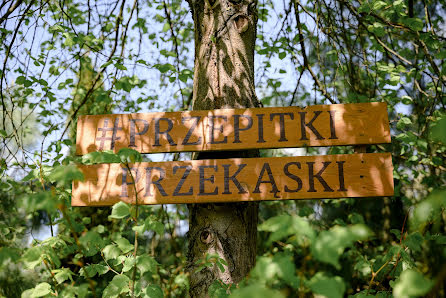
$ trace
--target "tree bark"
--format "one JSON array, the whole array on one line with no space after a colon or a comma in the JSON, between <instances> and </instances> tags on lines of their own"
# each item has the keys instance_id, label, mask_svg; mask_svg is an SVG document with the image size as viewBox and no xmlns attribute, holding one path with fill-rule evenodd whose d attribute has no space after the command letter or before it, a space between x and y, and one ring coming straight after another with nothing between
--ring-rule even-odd
<instances>
[{"instance_id":1,"label":"tree bark","mask_svg":"<svg viewBox=\"0 0 446 298\"><path fill-rule=\"evenodd\" d=\"M254 54L257 20L256 1L216 0L193 1L189 0L194 22L195 48L195 62L193 96L193 109L198 110L226 108L237 108L256 107L261 106L255 94L254 79ZM224 204L189 204L190 215L188 236L189 244L187 259L190 276L190 296L195 297L207 297L209 287L217 278L227 284L237 283L243 279L255 265L258 209L258 203L228 203ZM198 154L197 159L208 159L258 156L258 150L238 152L205 152ZM197 261L202 260L208 254L217 254L228 263L223 273L216 265L197 272Z\"/></svg>"}]
</instances>

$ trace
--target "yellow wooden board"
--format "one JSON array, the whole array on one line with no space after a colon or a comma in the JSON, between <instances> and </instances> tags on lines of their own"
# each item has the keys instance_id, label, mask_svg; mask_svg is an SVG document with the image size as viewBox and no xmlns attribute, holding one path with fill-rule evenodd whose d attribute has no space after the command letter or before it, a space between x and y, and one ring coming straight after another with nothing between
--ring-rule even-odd
<instances>
[{"instance_id":1,"label":"yellow wooden board","mask_svg":"<svg viewBox=\"0 0 446 298\"><path fill-rule=\"evenodd\" d=\"M135 189L137 194L138 204L162 204L251 201L297 199L390 196L394 194L393 169L390 153L372 153L367 154L332 155L320 156L288 157L229 159L142 163L130 165L129 169L120 164L81 165L80 169L85 177L85 181L73 181L72 206L103 206L112 205L120 200L130 203L136 203Z\"/></svg>"},{"instance_id":2,"label":"yellow wooden board","mask_svg":"<svg viewBox=\"0 0 446 298\"><path fill-rule=\"evenodd\" d=\"M228 109L204 111L96 115L79 116L77 133L76 154L81 155L94 151L111 150L115 152L122 148L132 148L142 153L195 151L238 150L245 149L345 145L391 143L386 103L367 103L324 105L317 105L304 108L294 107L261 108L245 109Z\"/></svg>"}]
</instances>

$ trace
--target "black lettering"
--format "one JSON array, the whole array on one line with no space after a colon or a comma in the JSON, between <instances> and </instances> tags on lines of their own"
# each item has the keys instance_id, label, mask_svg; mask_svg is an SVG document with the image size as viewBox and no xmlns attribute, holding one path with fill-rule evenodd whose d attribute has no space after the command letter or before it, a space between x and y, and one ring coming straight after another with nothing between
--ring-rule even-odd
<instances>
[{"instance_id":1,"label":"black lettering","mask_svg":"<svg viewBox=\"0 0 446 298\"><path fill-rule=\"evenodd\" d=\"M296 184L298 184L296 189L289 189L287 185L286 184L284 188L285 192L290 192L292 193L300 191L302 188L302 180L297 176L289 172L289 168L292 164L293 165L297 166L298 169L301 169L301 165L300 162L290 162L284 165L284 172L286 176L290 177L292 179L298 183Z\"/></svg>"},{"instance_id":2,"label":"black lettering","mask_svg":"<svg viewBox=\"0 0 446 298\"><path fill-rule=\"evenodd\" d=\"M310 185L308 192L316 192L316 190L314 186L314 178L317 178L324 188L324 192L333 192L334 190L329 187L325 180L321 176L325 170L331 162L327 161L328 162L323 162L323 168L316 174L314 174L314 166L315 162L307 162L307 163L309 170L309 187Z\"/></svg>"},{"instance_id":3,"label":"black lettering","mask_svg":"<svg viewBox=\"0 0 446 298\"><path fill-rule=\"evenodd\" d=\"M344 161L337 161L336 163L338 164L339 182L340 187L339 187L338 191L347 191L347 189L345 187L344 175L344 171L343 164L346 162Z\"/></svg>"},{"instance_id":4,"label":"black lettering","mask_svg":"<svg viewBox=\"0 0 446 298\"><path fill-rule=\"evenodd\" d=\"M182 196L193 195L193 187L191 186L188 191L189 192L181 193L180 191L185 181L190 173L192 169L192 166L188 165L189 166L174 166L173 169L173 174L175 175L178 169L185 169L185 171L183 175L175 189L173 193L173 196Z\"/></svg>"},{"instance_id":5,"label":"black lettering","mask_svg":"<svg viewBox=\"0 0 446 298\"><path fill-rule=\"evenodd\" d=\"M258 139L257 143L265 143L266 141L264 140L263 133L264 135L263 118L264 114L258 114L256 115L258 118Z\"/></svg>"},{"instance_id":6,"label":"black lettering","mask_svg":"<svg viewBox=\"0 0 446 298\"><path fill-rule=\"evenodd\" d=\"M332 110L327 112L330 114L330 131L331 135L329 139L338 139L337 135L336 137L335 120L335 116L336 110Z\"/></svg>"},{"instance_id":7,"label":"black lettering","mask_svg":"<svg viewBox=\"0 0 446 298\"><path fill-rule=\"evenodd\" d=\"M122 188L120 197L128 197L128 185L133 185L133 184L138 182L140 178L140 174L138 170L138 168L131 168L129 169L135 173L134 177L131 172L130 175L130 179L133 181L128 182L128 168L122 168ZM133 176L133 180L132 178Z\"/></svg>"},{"instance_id":8,"label":"black lettering","mask_svg":"<svg viewBox=\"0 0 446 298\"><path fill-rule=\"evenodd\" d=\"M155 121L155 142L153 146L161 146L160 143L160 135L164 135L171 146L175 146L177 145L173 140L169 133L173 127L173 123L171 119L167 118L156 118ZM160 129L160 121L166 121L168 125L168 126L166 130L161 132Z\"/></svg>"},{"instance_id":9,"label":"black lettering","mask_svg":"<svg viewBox=\"0 0 446 298\"><path fill-rule=\"evenodd\" d=\"M272 113L271 112L270 117L271 122L275 116L279 116L280 131L280 135L279 142L289 141L286 139L285 132L285 121L284 119L287 114L288 117L289 115L291 120L294 120L294 114L292 113Z\"/></svg>"},{"instance_id":10,"label":"black lettering","mask_svg":"<svg viewBox=\"0 0 446 298\"><path fill-rule=\"evenodd\" d=\"M253 121L252 122L252 117L248 115L235 115L233 116L234 120L234 142L232 143L241 143L240 138L240 131L244 131L248 130L252 127ZM242 117L248 119L248 123L245 128L241 129L240 126L240 118Z\"/></svg>"},{"instance_id":11,"label":"black lettering","mask_svg":"<svg viewBox=\"0 0 446 298\"><path fill-rule=\"evenodd\" d=\"M129 147L136 147L135 142L135 136L138 135L142 135L146 133L147 133L149 125L147 121L142 119L130 119L130 140ZM144 126L141 132L137 133L136 130L136 122L138 121L142 121L144 125Z\"/></svg>"},{"instance_id":12,"label":"black lettering","mask_svg":"<svg viewBox=\"0 0 446 298\"><path fill-rule=\"evenodd\" d=\"M182 143L182 145L200 145L202 141L202 137L200 136L199 136L197 141L193 142L189 142L190 137L192 136L193 132L197 126L201 118L201 116L195 116L191 117L183 117L182 120L183 125L186 121L193 119L197 120L196 121L192 123L192 125L186 135Z\"/></svg>"},{"instance_id":13,"label":"black lettering","mask_svg":"<svg viewBox=\"0 0 446 298\"><path fill-rule=\"evenodd\" d=\"M205 178L204 175L204 169L209 168L211 168L215 170L215 171L219 170L217 166L207 165L202 165L204 166L199 166L199 194L197 195L214 195L218 194L218 187L215 188L213 192L206 193L205 190L205 181L209 181L213 183L214 183L214 175L210 176L209 178Z\"/></svg>"},{"instance_id":14,"label":"black lettering","mask_svg":"<svg viewBox=\"0 0 446 298\"><path fill-rule=\"evenodd\" d=\"M154 185L158 188L158 190L163 196L167 196L167 194L164 189L160 183L165 177L165 170L159 167L147 167L146 170L146 191L144 196L153 196L151 192L150 186L153 184ZM155 181L152 181L152 170L158 170L159 172L159 179Z\"/></svg>"},{"instance_id":15,"label":"black lettering","mask_svg":"<svg viewBox=\"0 0 446 298\"><path fill-rule=\"evenodd\" d=\"M307 136L306 135L306 131L305 127L307 127L316 135L316 139L320 140L324 139L320 134L315 128L313 125L313 123L316 119L322 112L323 111L314 111L314 116L307 124L305 121L306 113L308 112L299 112L301 121L301 132L302 136L300 140L308 140Z\"/></svg>"},{"instance_id":16,"label":"black lettering","mask_svg":"<svg viewBox=\"0 0 446 298\"><path fill-rule=\"evenodd\" d=\"M227 116L215 115L211 115L213 116L209 116L210 126L209 124L210 143L211 144L216 144L227 143L227 136L224 136L223 140L217 141L215 139L215 133L214 135L215 130L217 130L221 133L223 133L224 129L223 130L224 126L222 125L218 127L215 127L215 119L218 119L216 118L223 119L226 123L227 121Z\"/></svg>"},{"instance_id":17,"label":"black lettering","mask_svg":"<svg viewBox=\"0 0 446 298\"><path fill-rule=\"evenodd\" d=\"M104 142L109 140L111 141L110 146L110 150L113 150L115 145L116 140L120 140L122 138L116 136L118 130L122 130L123 128L118 126L119 124L119 117L117 117L114 121L114 123L113 127L108 127L108 124L109 120L107 117L104 121L103 127L99 127L98 130L102 132L102 136L95 138L97 139L95 140L100 142L99 149L101 152L104 148ZM106 135L108 131L112 131L112 136L110 137L106 137Z\"/></svg>"},{"instance_id":18,"label":"black lettering","mask_svg":"<svg viewBox=\"0 0 446 298\"><path fill-rule=\"evenodd\" d=\"M259 188L262 183L270 183L272 187L270 193L274 193L274 197L279 197L276 195L279 191L280 192L277 187L276 183L272 174L272 172L269 163L264 163L257 181L255 189L253 192L254 193L260 193L260 189ZM265 171L267 172L269 180L262 180L264 175Z\"/></svg>"},{"instance_id":19,"label":"black lettering","mask_svg":"<svg viewBox=\"0 0 446 298\"><path fill-rule=\"evenodd\" d=\"M240 164L236 172L231 176L229 176L229 169L231 165L229 164L225 164L223 165L222 165L224 169L224 192L221 193L224 194L231 194L233 193L229 191L229 181L232 180L232 181L238 189L239 190L239 194L247 193L247 191L242 187L240 183L236 178L236 177L246 165L247 164Z\"/></svg>"}]
</instances>

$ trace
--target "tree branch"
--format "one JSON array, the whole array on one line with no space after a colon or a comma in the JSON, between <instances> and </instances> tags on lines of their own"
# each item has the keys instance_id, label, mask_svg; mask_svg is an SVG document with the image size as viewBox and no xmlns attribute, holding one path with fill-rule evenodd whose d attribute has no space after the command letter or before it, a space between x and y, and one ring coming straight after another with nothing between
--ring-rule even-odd
<instances>
[{"instance_id":1,"label":"tree branch","mask_svg":"<svg viewBox=\"0 0 446 298\"><path fill-rule=\"evenodd\" d=\"M309 62L306 54L306 50L302 30L302 26L300 20L298 6L298 0L294 0L294 7L296 20L298 29L299 41L301 48L302 55L304 62L304 68L306 68L310 73L315 83L318 87L322 94L333 104L337 103L336 102L330 95L326 90L314 72Z\"/></svg>"},{"instance_id":2,"label":"tree branch","mask_svg":"<svg viewBox=\"0 0 446 298\"><path fill-rule=\"evenodd\" d=\"M11 4L9 8L5 14L0 18L0 25L8 18L10 14L14 12L21 4L24 1L22 0L18 0L13 4ZM32 0L31 2L33 2Z\"/></svg>"}]
</instances>

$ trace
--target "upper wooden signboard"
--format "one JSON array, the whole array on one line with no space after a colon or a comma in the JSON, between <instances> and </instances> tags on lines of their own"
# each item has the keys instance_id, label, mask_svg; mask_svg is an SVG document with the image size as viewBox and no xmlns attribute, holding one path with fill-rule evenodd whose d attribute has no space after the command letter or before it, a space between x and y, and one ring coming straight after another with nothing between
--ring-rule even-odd
<instances>
[{"instance_id":1,"label":"upper wooden signboard","mask_svg":"<svg viewBox=\"0 0 446 298\"><path fill-rule=\"evenodd\" d=\"M77 132L76 154L81 155L94 151L111 150L116 152L123 148L132 148L142 153L195 151L238 150L244 149L319 146L350 145L389 143L391 142L386 103L367 103L324 105L310 106L306 108L292 107L259 108L245 109L228 109L203 111L120 114L79 116Z\"/></svg>"},{"instance_id":2,"label":"upper wooden signboard","mask_svg":"<svg viewBox=\"0 0 446 298\"><path fill-rule=\"evenodd\" d=\"M296 199L392 196L394 191L392 159L390 153L372 153L370 154L357 154L289 157L255 158L179 161L135 164L127 166L120 164L103 164L79 167L85 178L84 181L73 181L72 206L107 206L122 201L135 204L138 197L138 204L166 204L249 201Z\"/></svg>"}]
</instances>

